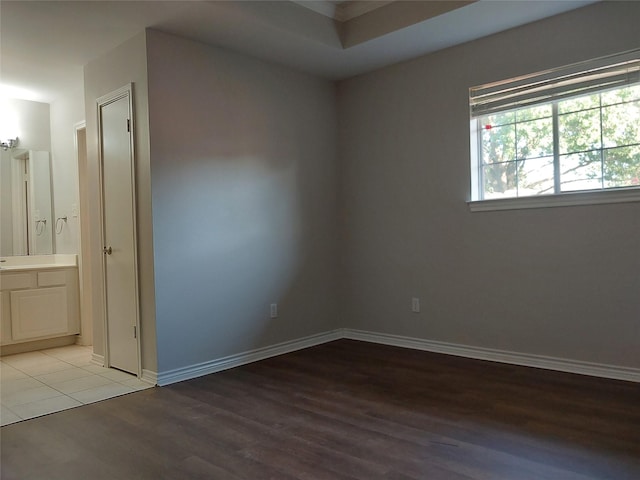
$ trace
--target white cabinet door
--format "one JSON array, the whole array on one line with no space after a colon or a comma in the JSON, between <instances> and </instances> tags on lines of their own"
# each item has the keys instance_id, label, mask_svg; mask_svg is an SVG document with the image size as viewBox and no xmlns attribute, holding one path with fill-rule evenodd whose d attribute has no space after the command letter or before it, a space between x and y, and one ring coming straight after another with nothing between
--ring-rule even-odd
<instances>
[{"instance_id":1,"label":"white cabinet door","mask_svg":"<svg viewBox=\"0 0 640 480\"><path fill-rule=\"evenodd\" d=\"M0 294L0 345L10 344L12 340L11 331L11 322L10 299L10 291L2 291Z\"/></svg>"},{"instance_id":2,"label":"white cabinet door","mask_svg":"<svg viewBox=\"0 0 640 480\"><path fill-rule=\"evenodd\" d=\"M67 333L68 327L67 286L60 287L11 291L11 315L12 337L13 341L32 339L49 336L61 335Z\"/></svg>"}]
</instances>

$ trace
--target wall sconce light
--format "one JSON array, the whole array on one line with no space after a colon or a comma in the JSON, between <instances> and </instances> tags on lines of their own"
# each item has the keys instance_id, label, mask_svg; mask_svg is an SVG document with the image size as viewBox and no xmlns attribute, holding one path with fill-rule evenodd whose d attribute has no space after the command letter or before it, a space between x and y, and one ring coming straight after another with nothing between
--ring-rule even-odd
<instances>
[{"instance_id":1,"label":"wall sconce light","mask_svg":"<svg viewBox=\"0 0 640 480\"><path fill-rule=\"evenodd\" d=\"M18 137L14 138L16 139L9 139L0 141L0 147L5 151L15 148L18 145L19 141Z\"/></svg>"}]
</instances>

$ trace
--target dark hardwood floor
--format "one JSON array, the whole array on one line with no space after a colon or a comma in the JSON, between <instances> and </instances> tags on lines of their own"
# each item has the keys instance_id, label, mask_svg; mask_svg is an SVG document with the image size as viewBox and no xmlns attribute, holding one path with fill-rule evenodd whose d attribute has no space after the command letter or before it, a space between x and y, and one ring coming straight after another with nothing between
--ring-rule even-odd
<instances>
[{"instance_id":1,"label":"dark hardwood floor","mask_svg":"<svg viewBox=\"0 0 640 480\"><path fill-rule=\"evenodd\" d=\"M504 480L640 480L640 384L492 363L354 341L342 340L166 387L151 389L1 428L1 479L6 480L196 479L291 480L353 479Z\"/></svg>"}]
</instances>

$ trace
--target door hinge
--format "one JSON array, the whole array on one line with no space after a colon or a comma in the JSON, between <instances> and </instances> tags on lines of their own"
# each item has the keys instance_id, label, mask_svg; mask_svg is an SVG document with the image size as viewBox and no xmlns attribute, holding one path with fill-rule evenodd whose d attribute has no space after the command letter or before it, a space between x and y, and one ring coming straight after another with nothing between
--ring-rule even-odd
<instances>
[{"instance_id":1,"label":"door hinge","mask_svg":"<svg viewBox=\"0 0 640 480\"><path fill-rule=\"evenodd\" d=\"M127 132L130 132L130 119L127 119Z\"/></svg>"},{"instance_id":2,"label":"door hinge","mask_svg":"<svg viewBox=\"0 0 640 480\"><path fill-rule=\"evenodd\" d=\"M137 337L137 326L134 325L133 328L134 339L138 338Z\"/></svg>"}]
</instances>

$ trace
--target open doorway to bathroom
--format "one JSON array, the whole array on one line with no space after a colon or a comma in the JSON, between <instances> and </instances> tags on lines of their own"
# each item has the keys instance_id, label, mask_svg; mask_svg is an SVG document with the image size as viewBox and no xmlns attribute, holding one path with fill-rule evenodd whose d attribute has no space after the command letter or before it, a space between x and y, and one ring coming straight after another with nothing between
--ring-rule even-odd
<instances>
[{"instance_id":1,"label":"open doorway to bathroom","mask_svg":"<svg viewBox=\"0 0 640 480\"><path fill-rule=\"evenodd\" d=\"M81 323L79 335L64 337L41 342L32 342L31 351L12 350L3 348L3 355L0 359L0 422L2 426L91 403L153 386L129 374L101 366L99 358L94 353L93 344L92 297L86 281L90 276L90 262L83 262L82 258L89 258L88 241L82 241L82 235L88 235L88 222L82 222L82 212L79 203L72 205L68 214L70 220L79 224L77 243L79 247L77 258L77 287L79 293L69 303L79 305ZM87 198L87 142L85 121L74 125L74 143L78 172L79 198ZM47 267L42 270L3 269L3 276L10 275L13 282L28 280L34 282L34 290L38 290L40 283L60 282L55 269ZM2 301L3 315L8 308L10 315L11 293L3 287L11 286L11 282L3 282ZM19 299L27 290L25 286L17 285L15 299ZM53 290L62 288L56 284L45 287ZM61 339L67 339L74 344L64 345ZM48 298L41 306L46 310Z\"/></svg>"},{"instance_id":2,"label":"open doorway to bathroom","mask_svg":"<svg viewBox=\"0 0 640 480\"><path fill-rule=\"evenodd\" d=\"M83 262L83 258L88 258L89 251L87 253L88 242L82 242L83 236L86 238L88 235L86 223L82 221L81 213L81 207L76 206L76 210L71 213L80 217L77 244L80 250L78 257L78 272L79 276L81 331L76 344L86 346L93 345L93 322L91 321L90 310L91 298L85 286L85 279L89 277L87 270L90 267L88 263ZM79 195L79 199L86 198L87 192L87 153L86 122L78 122L74 127L74 139L75 153L78 171Z\"/></svg>"}]
</instances>

